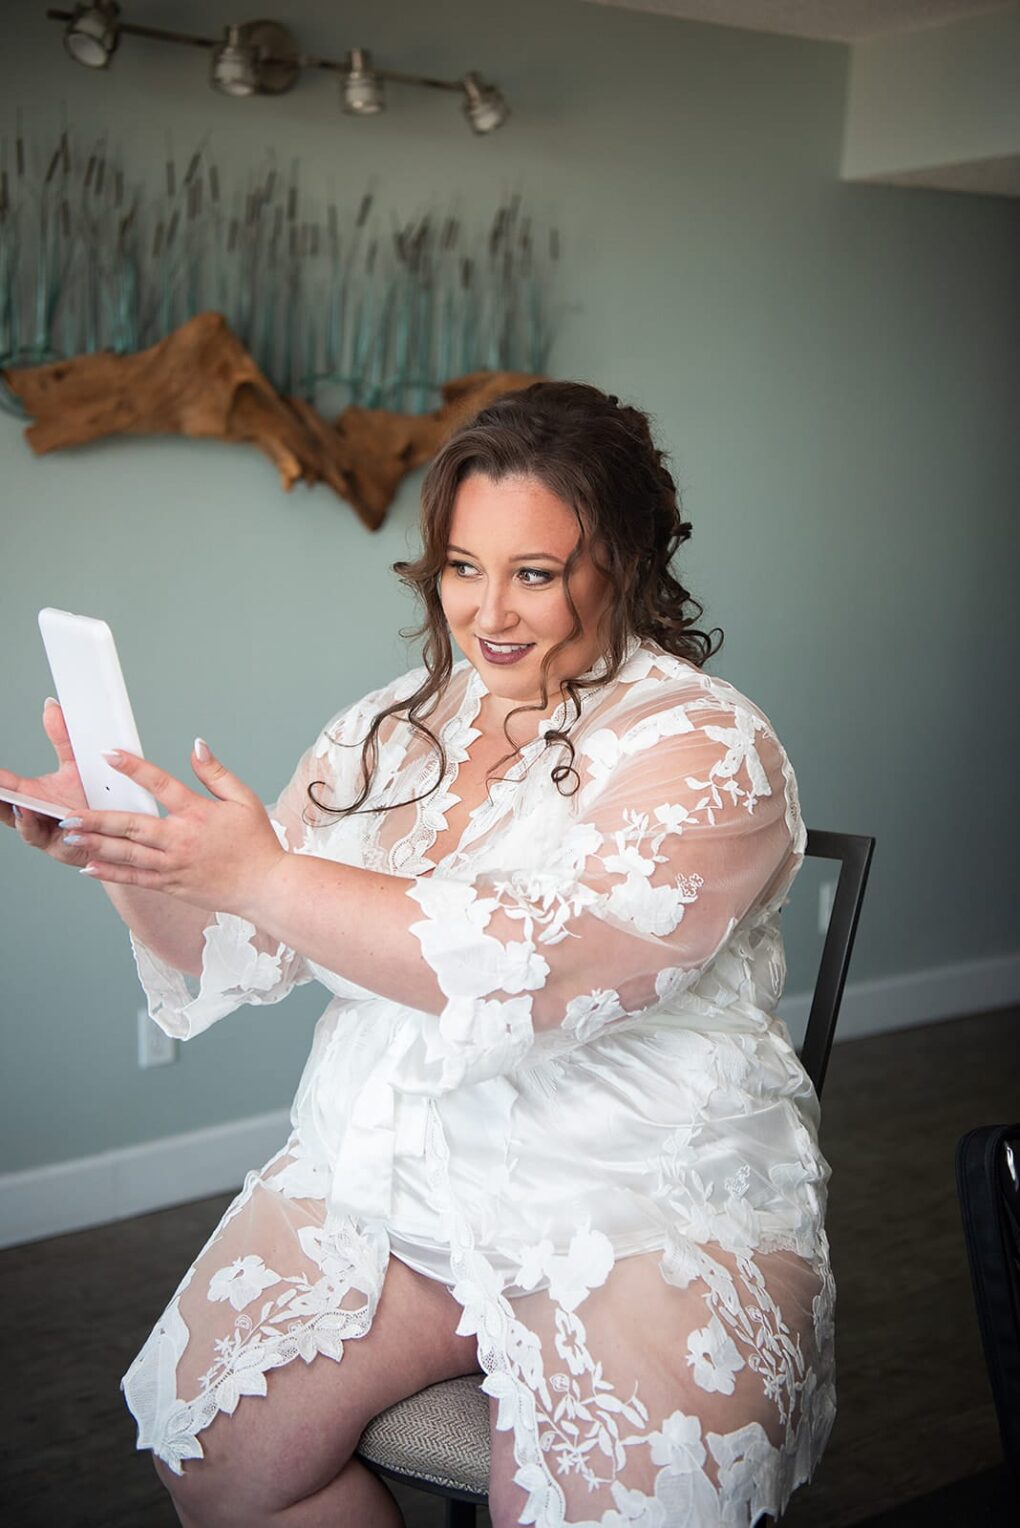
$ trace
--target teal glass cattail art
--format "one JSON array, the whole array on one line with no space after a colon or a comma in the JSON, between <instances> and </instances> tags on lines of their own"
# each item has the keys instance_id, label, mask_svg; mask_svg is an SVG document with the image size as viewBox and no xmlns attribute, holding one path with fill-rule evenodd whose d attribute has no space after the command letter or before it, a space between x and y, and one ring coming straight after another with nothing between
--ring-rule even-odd
<instances>
[{"instance_id":1,"label":"teal glass cattail art","mask_svg":"<svg viewBox=\"0 0 1020 1528\"><path fill-rule=\"evenodd\" d=\"M116 151L104 141L87 141L65 126L50 144L29 143L20 127L0 144L0 369L33 366L105 349L124 355L152 346L200 311L217 310L281 394L411 412L436 408L444 382L480 368L540 373L546 366L554 330L559 234L552 228L543 237L515 194L474 227L461 209L424 211L406 222L380 209L377 189L367 190L348 207L313 205L303 193L298 161L283 175L272 158L242 178L225 171L204 141L179 163L169 142L159 176L132 185ZM0 405L19 415L24 411L7 389L0 389Z\"/></svg>"}]
</instances>

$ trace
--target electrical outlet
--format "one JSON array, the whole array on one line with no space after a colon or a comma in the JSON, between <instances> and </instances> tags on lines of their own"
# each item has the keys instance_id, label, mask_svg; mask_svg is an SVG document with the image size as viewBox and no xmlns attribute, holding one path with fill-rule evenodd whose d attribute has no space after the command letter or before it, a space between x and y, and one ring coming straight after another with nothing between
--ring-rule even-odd
<instances>
[{"instance_id":1,"label":"electrical outlet","mask_svg":"<svg viewBox=\"0 0 1020 1528\"><path fill-rule=\"evenodd\" d=\"M145 1007L140 1007L137 1011L138 1062L139 1068L148 1068L168 1064L176 1061L177 1045L176 1039L168 1035L151 1020Z\"/></svg>"},{"instance_id":2,"label":"electrical outlet","mask_svg":"<svg viewBox=\"0 0 1020 1528\"><path fill-rule=\"evenodd\" d=\"M835 880L830 879L823 882L819 888L819 904L818 913L819 933L823 935L827 932L832 910L837 884Z\"/></svg>"}]
</instances>

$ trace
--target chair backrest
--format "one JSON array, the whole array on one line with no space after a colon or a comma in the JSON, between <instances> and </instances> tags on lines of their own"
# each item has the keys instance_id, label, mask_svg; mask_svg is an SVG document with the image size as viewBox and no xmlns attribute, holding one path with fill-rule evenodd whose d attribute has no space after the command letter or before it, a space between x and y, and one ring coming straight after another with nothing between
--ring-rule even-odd
<instances>
[{"instance_id":1,"label":"chair backrest","mask_svg":"<svg viewBox=\"0 0 1020 1528\"><path fill-rule=\"evenodd\" d=\"M805 856L840 862L840 873L822 951L808 1023L799 1056L819 1095L822 1090L875 844L873 837L808 829Z\"/></svg>"}]
</instances>

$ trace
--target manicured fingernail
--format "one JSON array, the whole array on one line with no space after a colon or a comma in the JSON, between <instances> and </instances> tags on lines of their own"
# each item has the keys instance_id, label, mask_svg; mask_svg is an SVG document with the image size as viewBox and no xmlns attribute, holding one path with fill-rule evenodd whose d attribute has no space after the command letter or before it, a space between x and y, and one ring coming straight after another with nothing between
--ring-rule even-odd
<instances>
[{"instance_id":1,"label":"manicured fingernail","mask_svg":"<svg viewBox=\"0 0 1020 1528\"><path fill-rule=\"evenodd\" d=\"M17 805L13 803L13 814L16 819L20 819L22 815L22 809Z\"/></svg>"},{"instance_id":2,"label":"manicured fingernail","mask_svg":"<svg viewBox=\"0 0 1020 1528\"><path fill-rule=\"evenodd\" d=\"M73 816L60 820L59 825L62 828L75 828L83 825L83 818Z\"/></svg>"},{"instance_id":3,"label":"manicured fingernail","mask_svg":"<svg viewBox=\"0 0 1020 1528\"><path fill-rule=\"evenodd\" d=\"M90 863L78 871L80 872L78 873L94 877L98 874L98 867Z\"/></svg>"},{"instance_id":4,"label":"manicured fingernail","mask_svg":"<svg viewBox=\"0 0 1020 1528\"><path fill-rule=\"evenodd\" d=\"M75 833L65 833L63 836L63 842L69 845L78 844L84 841L83 836Z\"/></svg>"},{"instance_id":5,"label":"manicured fingernail","mask_svg":"<svg viewBox=\"0 0 1020 1528\"><path fill-rule=\"evenodd\" d=\"M59 703L57 699L52 696L48 696L44 703L44 707L50 705L58 705Z\"/></svg>"},{"instance_id":6,"label":"manicured fingernail","mask_svg":"<svg viewBox=\"0 0 1020 1528\"><path fill-rule=\"evenodd\" d=\"M104 752L102 756L114 767L120 766L124 761L123 754L119 751L114 750L112 751Z\"/></svg>"},{"instance_id":7,"label":"manicured fingernail","mask_svg":"<svg viewBox=\"0 0 1020 1528\"><path fill-rule=\"evenodd\" d=\"M196 756L200 762L207 762L210 757L210 750L208 745L203 738L197 737L194 742L194 751Z\"/></svg>"}]
</instances>

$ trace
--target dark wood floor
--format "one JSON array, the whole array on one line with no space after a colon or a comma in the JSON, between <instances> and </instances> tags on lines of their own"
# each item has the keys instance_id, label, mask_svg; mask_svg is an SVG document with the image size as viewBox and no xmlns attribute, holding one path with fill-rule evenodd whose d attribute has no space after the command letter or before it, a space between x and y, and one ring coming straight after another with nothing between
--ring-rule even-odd
<instances>
[{"instance_id":1,"label":"dark wood floor","mask_svg":"<svg viewBox=\"0 0 1020 1528\"><path fill-rule=\"evenodd\" d=\"M841 1044L834 1051L824 1094L822 1144L833 1168L828 1222L837 1287L838 1416L827 1453L812 1484L794 1497L783 1528L841 1528L882 1515L881 1528L928 1528L969 1522L984 1528L1012 1523L992 1401L982 1359L955 1194L953 1155L956 1141L970 1127L1020 1118L1020 1015L1014 1009ZM153 1473L148 1454L134 1452L134 1427L117 1384L184 1271L232 1196L222 1196L0 1253L0 1307L7 1376L0 1413L0 1521L12 1528L175 1528L176 1518ZM399 1495L412 1528L440 1528L441 1504L435 1499L404 1491Z\"/></svg>"}]
</instances>

